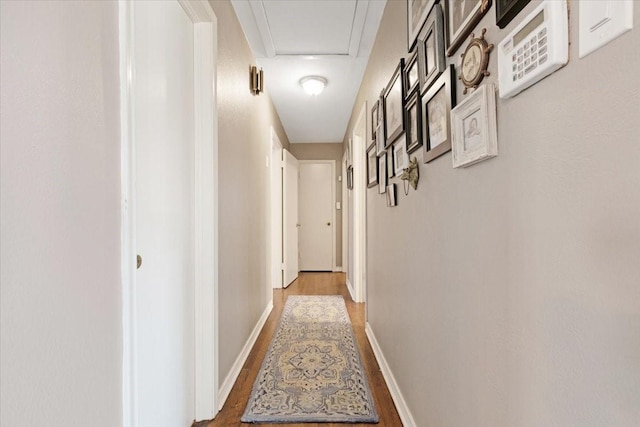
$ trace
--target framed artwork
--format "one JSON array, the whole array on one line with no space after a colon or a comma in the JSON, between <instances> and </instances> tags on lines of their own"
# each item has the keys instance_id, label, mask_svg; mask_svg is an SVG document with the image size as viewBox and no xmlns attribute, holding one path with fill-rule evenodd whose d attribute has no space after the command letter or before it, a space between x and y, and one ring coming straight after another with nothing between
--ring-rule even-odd
<instances>
[{"instance_id":1,"label":"framed artwork","mask_svg":"<svg viewBox=\"0 0 640 427\"><path fill-rule=\"evenodd\" d=\"M376 122L375 134L375 138L377 150L377 155L381 155L385 151L386 139L386 132L384 110L383 103L384 101L382 95L377 102L377 107L376 111L377 117L375 118ZM372 114L372 121L374 119Z\"/></svg>"},{"instance_id":2,"label":"framed artwork","mask_svg":"<svg viewBox=\"0 0 640 427\"><path fill-rule=\"evenodd\" d=\"M423 159L425 163L429 162L451 150L452 144L450 121L450 113L452 108L456 105L455 72L455 66L451 64L448 71L444 72L436 81L422 98L421 103L423 146L424 148Z\"/></svg>"},{"instance_id":3,"label":"framed artwork","mask_svg":"<svg viewBox=\"0 0 640 427\"><path fill-rule=\"evenodd\" d=\"M419 89L417 86L411 94L407 101L406 108L406 141L407 145L406 150L409 155L420 147L423 143L421 123L421 106L419 93Z\"/></svg>"},{"instance_id":4,"label":"framed artwork","mask_svg":"<svg viewBox=\"0 0 640 427\"><path fill-rule=\"evenodd\" d=\"M413 49L417 36L429 13L434 4L440 0L407 0L407 43L409 52Z\"/></svg>"},{"instance_id":5,"label":"framed artwork","mask_svg":"<svg viewBox=\"0 0 640 427\"><path fill-rule=\"evenodd\" d=\"M382 156L378 157L378 184L379 194L383 194L386 192L387 182L387 159L386 152L383 152Z\"/></svg>"},{"instance_id":6,"label":"framed artwork","mask_svg":"<svg viewBox=\"0 0 640 427\"><path fill-rule=\"evenodd\" d=\"M394 169L393 152L393 148L390 148L386 151L387 155L387 178L391 178L395 176Z\"/></svg>"},{"instance_id":7,"label":"framed artwork","mask_svg":"<svg viewBox=\"0 0 640 427\"><path fill-rule=\"evenodd\" d=\"M404 137L402 137L395 143L393 147L394 167L394 175L398 176L402 173L404 168L407 168L409 163L408 159L408 155L406 149L406 141Z\"/></svg>"},{"instance_id":8,"label":"framed artwork","mask_svg":"<svg viewBox=\"0 0 640 427\"><path fill-rule=\"evenodd\" d=\"M378 182L378 170L377 155L375 145L372 144L367 150L367 184L369 188L374 187Z\"/></svg>"},{"instance_id":9,"label":"framed artwork","mask_svg":"<svg viewBox=\"0 0 640 427\"><path fill-rule=\"evenodd\" d=\"M374 103L374 104L371 111L371 139L375 144L376 140L376 134L378 127L378 116L379 100Z\"/></svg>"},{"instance_id":10,"label":"framed artwork","mask_svg":"<svg viewBox=\"0 0 640 427\"><path fill-rule=\"evenodd\" d=\"M393 207L397 205L396 189L396 185L397 184L393 183L387 187L387 206L389 207Z\"/></svg>"},{"instance_id":11,"label":"framed artwork","mask_svg":"<svg viewBox=\"0 0 640 427\"><path fill-rule=\"evenodd\" d=\"M504 29L513 19L516 15L520 13L525 6L531 1L529 0L496 0L496 23L500 29Z\"/></svg>"},{"instance_id":12,"label":"framed artwork","mask_svg":"<svg viewBox=\"0 0 640 427\"><path fill-rule=\"evenodd\" d=\"M495 95L495 85L487 84L482 86L452 110L451 116L453 143L453 168L466 167L487 159L497 156L497 129Z\"/></svg>"},{"instance_id":13,"label":"framed artwork","mask_svg":"<svg viewBox=\"0 0 640 427\"><path fill-rule=\"evenodd\" d=\"M413 54L407 61L405 66L404 75L404 85L406 89L406 97L408 97L411 92L418 87L419 83L420 83L419 74L418 51L416 50Z\"/></svg>"},{"instance_id":14,"label":"framed artwork","mask_svg":"<svg viewBox=\"0 0 640 427\"><path fill-rule=\"evenodd\" d=\"M383 106L385 114L385 125L386 133L385 148L391 145L404 131L404 112L403 103L405 92L403 73L404 69L404 60L402 57L392 77L384 91L383 96L384 101Z\"/></svg>"},{"instance_id":15,"label":"framed artwork","mask_svg":"<svg viewBox=\"0 0 640 427\"><path fill-rule=\"evenodd\" d=\"M444 19L442 9L440 4L436 4L429 15L427 20L418 37L418 68L421 92L424 93L438 76L446 69L446 62L444 36Z\"/></svg>"},{"instance_id":16,"label":"framed artwork","mask_svg":"<svg viewBox=\"0 0 640 427\"><path fill-rule=\"evenodd\" d=\"M447 56L452 56L466 39L489 9L493 0L448 0L446 10L447 19L448 37L449 42L447 52Z\"/></svg>"},{"instance_id":17,"label":"framed artwork","mask_svg":"<svg viewBox=\"0 0 640 427\"><path fill-rule=\"evenodd\" d=\"M352 138L349 138L347 146L346 154L347 165L348 167L352 166Z\"/></svg>"},{"instance_id":18,"label":"framed artwork","mask_svg":"<svg viewBox=\"0 0 640 427\"><path fill-rule=\"evenodd\" d=\"M352 168L351 166L347 168L347 189L349 190L353 190L353 166Z\"/></svg>"}]
</instances>

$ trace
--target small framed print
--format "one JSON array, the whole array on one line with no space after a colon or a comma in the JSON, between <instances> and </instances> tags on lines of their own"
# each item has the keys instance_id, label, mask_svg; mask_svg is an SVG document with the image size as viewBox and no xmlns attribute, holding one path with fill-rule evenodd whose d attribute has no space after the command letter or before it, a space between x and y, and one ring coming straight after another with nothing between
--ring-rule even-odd
<instances>
[{"instance_id":1,"label":"small framed print","mask_svg":"<svg viewBox=\"0 0 640 427\"><path fill-rule=\"evenodd\" d=\"M531 1L529 0L496 0L496 23L499 28L503 29L512 21L515 16L520 13L525 6Z\"/></svg>"},{"instance_id":2,"label":"small framed print","mask_svg":"<svg viewBox=\"0 0 640 427\"><path fill-rule=\"evenodd\" d=\"M372 114L372 122L376 120L375 137L377 155L381 155L385 151L386 139L386 132L384 111L383 104L384 100L382 95L377 102L377 107L376 111L377 117L374 118Z\"/></svg>"},{"instance_id":3,"label":"small framed print","mask_svg":"<svg viewBox=\"0 0 640 427\"><path fill-rule=\"evenodd\" d=\"M451 116L453 143L453 168L466 167L487 159L497 156L497 128L496 117L495 88L493 84L487 84L482 86L452 110Z\"/></svg>"},{"instance_id":4,"label":"small framed print","mask_svg":"<svg viewBox=\"0 0 640 427\"><path fill-rule=\"evenodd\" d=\"M403 104L405 92L403 73L404 69L404 60L402 57L392 77L384 91L383 98L384 99L383 106L385 114L385 127L386 133L385 148L391 145L404 131L404 104Z\"/></svg>"},{"instance_id":5,"label":"small framed print","mask_svg":"<svg viewBox=\"0 0 640 427\"><path fill-rule=\"evenodd\" d=\"M372 144L367 150L367 184L369 188L374 187L378 182L378 170L377 155L375 145Z\"/></svg>"},{"instance_id":6,"label":"small framed print","mask_svg":"<svg viewBox=\"0 0 640 427\"><path fill-rule=\"evenodd\" d=\"M417 36L430 11L434 4L440 0L407 0L407 39L408 51L411 51L416 41Z\"/></svg>"},{"instance_id":7,"label":"small framed print","mask_svg":"<svg viewBox=\"0 0 640 427\"><path fill-rule=\"evenodd\" d=\"M412 56L408 59L405 66L404 75L405 82L404 83L406 90L406 97L408 97L418 86L420 82L419 75L418 50L416 50Z\"/></svg>"},{"instance_id":8,"label":"small framed print","mask_svg":"<svg viewBox=\"0 0 640 427\"><path fill-rule=\"evenodd\" d=\"M350 165L347 169L347 189L349 190L353 190L353 167L351 166Z\"/></svg>"},{"instance_id":9,"label":"small framed print","mask_svg":"<svg viewBox=\"0 0 640 427\"><path fill-rule=\"evenodd\" d=\"M371 139L374 143L376 140L376 134L378 127L378 116L379 100L374 103L374 104L371 111Z\"/></svg>"},{"instance_id":10,"label":"small framed print","mask_svg":"<svg viewBox=\"0 0 640 427\"><path fill-rule=\"evenodd\" d=\"M422 124L422 132L424 152L423 157L424 162L427 163L437 158L451 150L452 143L450 123L450 115L451 109L456 105L455 74L455 67L452 63L447 71L441 75L422 98L421 102Z\"/></svg>"},{"instance_id":11,"label":"small framed print","mask_svg":"<svg viewBox=\"0 0 640 427\"><path fill-rule=\"evenodd\" d=\"M433 82L446 68L446 62L444 36L444 21L442 9L440 4L436 4L433 8L427 20L418 37L418 57L420 88L422 93L426 92Z\"/></svg>"},{"instance_id":12,"label":"small framed print","mask_svg":"<svg viewBox=\"0 0 640 427\"><path fill-rule=\"evenodd\" d=\"M386 192L387 182L387 157L386 152L383 152L382 156L378 157L378 184L379 194L383 194Z\"/></svg>"},{"instance_id":13,"label":"small framed print","mask_svg":"<svg viewBox=\"0 0 640 427\"><path fill-rule=\"evenodd\" d=\"M393 158L394 160L393 152L393 148L390 148L386 151L387 155L387 174L388 178L391 178L395 176L394 165L394 163Z\"/></svg>"},{"instance_id":14,"label":"small framed print","mask_svg":"<svg viewBox=\"0 0 640 427\"><path fill-rule=\"evenodd\" d=\"M408 167L408 155L406 149L406 141L405 137L401 137L393 146L394 168L394 175L399 176L403 171L403 169Z\"/></svg>"},{"instance_id":15,"label":"small framed print","mask_svg":"<svg viewBox=\"0 0 640 427\"><path fill-rule=\"evenodd\" d=\"M490 8L492 4L492 0L467 0L463 1L457 0L448 0L446 3L446 10L449 46L448 44L447 56L452 56L467 38Z\"/></svg>"},{"instance_id":16,"label":"small framed print","mask_svg":"<svg viewBox=\"0 0 640 427\"><path fill-rule=\"evenodd\" d=\"M396 189L396 185L397 184L393 183L387 187L387 206L389 207L393 207L397 205Z\"/></svg>"},{"instance_id":17,"label":"small framed print","mask_svg":"<svg viewBox=\"0 0 640 427\"><path fill-rule=\"evenodd\" d=\"M408 154L412 153L422 145L421 110L421 106L419 92L419 88L416 87L415 89L408 99L406 106L406 137L407 145L406 149Z\"/></svg>"}]
</instances>

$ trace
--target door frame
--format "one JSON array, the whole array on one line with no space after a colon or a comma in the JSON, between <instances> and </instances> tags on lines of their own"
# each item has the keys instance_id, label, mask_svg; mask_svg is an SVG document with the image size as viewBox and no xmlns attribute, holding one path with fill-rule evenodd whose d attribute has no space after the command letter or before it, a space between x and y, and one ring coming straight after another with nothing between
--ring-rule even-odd
<instances>
[{"instance_id":1,"label":"door frame","mask_svg":"<svg viewBox=\"0 0 640 427\"><path fill-rule=\"evenodd\" d=\"M353 286L355 295L352 296L355 302L366 303L366 233L367 229L366 222L367 217L366 212L366 191L367 187L366 182L366 165L365 163L366 155L365 151L368 139L367 134L368 125L367 124L367 104L365 100L352 131L353 149L352 157L354 174L353 199L353 212L349 212L353 217L353 230L351 230L354 234L354 270L353 275L354 281Z\"/></svg>"},{"instance_id":2,"label":"door frame","mask_svg":"<svg viewBox=\"0 0 640 427\"><path fill-rule=\"evenodd\" d=\"M270 128L270 168L270 176L271 236L270 271L271 283L269 287L269 291L271 296L271 289L283 288L284 284L282 265L283 265L283 250L284 246L283 237L283 150L283 146L274 128ZM276 159L273 157L274 149L278 149L279 155Z\"/></svg>"},{"instance_id":3,"label":"door frame","mask_svg":"<svg viewBox=\"0 0 640 427\"><path fill-rule=\"evenodd\" d=\"M331 164L331 196L332 206L331 204L333 230L332 237L332 265L331 267L333 272L337 271L336 258L336 249L337 233L336 214L335 203L336 199L335 176L335 168L336 170L335 160L299 160L299 165L304 164ZM301 202L300 195L298 198L299 205ZM300 233L297 238L300 239Z\"/></svg>"},{"instance_id":4,"label":"door frame","mask_svg":"<svg viewBox=\"0 0 640 427\"><path fill-rule=\"evenodd\" d=\"M195 340L195 397L194 420L213 419L219 410L218 381L218 156L218 139L216 71L217 55L217 18L211 7L206 1L190 0L177 0L194 25L194 140L195 216L194 220L195 240L194 244ZM134 9L132 0L119 0L119 13L121 156L121 260L123 351L122 382L123 427L138 427L138 418L136 347L137 343L135 293L136 274L135 183L135 104Z\"/></svg>"}]
</instances>

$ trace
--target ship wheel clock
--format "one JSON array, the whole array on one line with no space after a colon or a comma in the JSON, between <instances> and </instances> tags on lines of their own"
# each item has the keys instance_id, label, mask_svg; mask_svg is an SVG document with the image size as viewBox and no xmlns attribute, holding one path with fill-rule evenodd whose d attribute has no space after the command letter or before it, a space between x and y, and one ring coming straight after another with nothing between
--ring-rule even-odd
<instances>
[{"instance_id":1,"label":"ship wheel clock","mask_svg":"<svg viewBox=\"0 0 640 427\"><path fill-rule=\"evenodd\" d=\"M466 94L470 88L476 89L485 76L489 76L490 72L487 69L489 62L489 56L494 47L494 44L488 44L484 37L487 28L483 28L479 38L475 38L473 32L471 35L471 40L469 44L462 55L461 70L459 78L465 86L462 94Z\"/></svg>"}]
</instances>

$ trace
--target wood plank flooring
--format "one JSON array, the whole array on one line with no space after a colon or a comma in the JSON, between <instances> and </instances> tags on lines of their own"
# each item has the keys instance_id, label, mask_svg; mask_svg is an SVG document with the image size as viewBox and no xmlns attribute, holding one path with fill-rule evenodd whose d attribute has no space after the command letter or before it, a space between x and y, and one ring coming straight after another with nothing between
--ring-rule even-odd
<instances>
[{"instance_id":1,"label":"wood plank flooring","mask_svg":"<svg viewBox=\"0 0 640 427\"><path fill-rule=\"evenodd\" d=\"M351 299L346 286L344 273L301 273L298 279L285 290L274 289L274 307L251 352L223 408L212 422L199 423L200 426L213 427L247 426L252 425L239 422L243 413L262 362L279 321L286 299L290 295L343 295L353 326L364 366L366 370L373 396L380 419L379 424L347 424L356 426L383 426L398 427L403 426L401 422L365 333L365 319L364 304L355 304ZM300 424L260 424L264 426L301 427L321 426L326 427L344 427L346 424L328 423L302 423Z\"/></svg>"}]
</instances>

